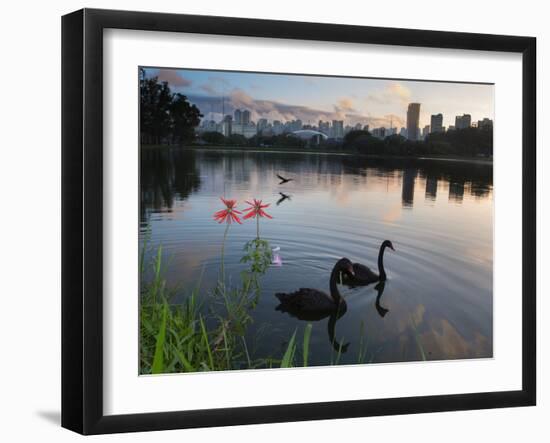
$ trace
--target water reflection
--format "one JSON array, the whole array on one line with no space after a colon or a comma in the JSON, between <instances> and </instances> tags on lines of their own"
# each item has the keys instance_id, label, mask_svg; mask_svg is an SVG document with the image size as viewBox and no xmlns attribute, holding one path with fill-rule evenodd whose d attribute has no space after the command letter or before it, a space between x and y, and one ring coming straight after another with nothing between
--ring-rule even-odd
<instances>
[{"instance_id":1,"label":"water reflection","mask_svg":"<svg viewBox=\"0 0 550 443\"><path fill-rule=\"evenodd\" d=\"M437 196L438 180L438 178L433 176L428 176L426 177L425 198L428 200L435 201Z\"/></svg>"},{"instance_id":2,"label":"water reflection","mask_svg":"<svg viewBox=\"0 0 550 443\"><path fill-rule=\"evenodd\" d=\"M415 182L418 171L416 168L406 168L404 171L402 181L402 205L407 208L413 206L414 196L414 192Z\"/></svg>"},{"instance_id":3,"label":"water reflection","mask_svg":"<svg viewBox=\"0 0 550 443\"><path fill-rule=\"evenodd\" d=\"M465 193L478 198L486 198L492 190L492 168L482 164L459 162L432 161L424 159L369 159L355 156L286 154L274 160L270 154L260 152L248 153L209 151L198 151L191 149L166 149L141 149L141 205L143 217L146 210L171 210L175 199L184 200L192 193L200 190L203 177L207 182L208 190L216 189L223 190L228 181L234 184L243 184L265 179L276 189L281 182L276 171L299 171L302 176L298 180L302 185L335 189L347 185L347 179L352 177L355 185L367 185L369 175L384 178L386 187L401 186L401 200L403 209L413 207L417 177L425 180L425 198L436 202L441 181L448 183L448 200L457 203L462 202ZM278 204L291 199L292 195L279 191ZM254 171L263 171L264 177L251 176Z\"/></svg>"},{"instance_id":4,"label":"water reflection","mask_svg":"<svg viewBox=\"0 0 550 443\"><path fill-rule=\"evenodd\" d=\"M457 182L459 181L452 181L449 185L449 201L452 201L456 203L462 203L464 196L464 190L465 184L463 181Z\"/></svg>"},{"instance_id":5,"label":"water reflection","mask_svg":"<svg viewBox=\"0 0 550 443\"><path fill-rule=\"evenodd\" d=\"M167 264L168 285L178 287L177 300L182 300L200 279L202 292L208 292L218 277L223 229L212 221L212 214L218 209L220 196L237 199L241 206L243 201L255 197L270 203L270 213L274 218L262 224L262 234L273 247L278 246L283 265L269 268L262 280L262 295L253 313L254 321L247 338L259 356L269 355L308 321L313 324L310 353L311 365L327 364L335 351L341 350L343 363L356 363L362 323L371 352L365 361L380 362L420 360L417 341L421 340L429 359L492 357L492 249L492 201L493 189L492 166L478 163L405 159L377 159L340 155L169 149L143 149L141 153L141 240L145 239L145 225L149 227L149 256L162 243ZM348 309L338 315L307 319L279 313L274 293L293 291L300 287L326 287L328 274L339 257L346 257L375 269L379 244L389 237L397 251L384 258L388 281L372 287L341 288ZM231 227L226 246L225 264L228 277L234 285L244 267L240 262L244 243L255 236L254 223ZM294 180L281 185L277 174Z\"/></svg>"},{"instance_id":6,"label":"water reflection","mask_svg":"<svg viewBox=\"0 0 550 443\"><path fill-rule=\"evenodd\" d=\"M375 288L377 292L377 296L375 302L375 307L379 315L383 318L389 311L389 309L387 309L382 306L381 307L380 301L384 291L386 282L382 281L377 284Z\"/></svg>"},{"instance_id":7,"label":"water reflection","mask_svg":"<svg viewBox=\"0 0 550 443\"><path fill-rule=\"evenodd\" d=\"M279 192L280 197L278 201L277 199L276 205L278 206L283 202L286 200L292 201L291 200L291 196L286 194L282 192Z\"/></svg>"},{"instance_id":8,"label":"water reflection","mask_svg":"<svg viewBox=\"0 0 550 443\"><path fill-rule=\"evenodd\" d=\"M140 161L140 206L141 222L145 221L149 211L171 211L175 200L186 200L192 192L196 192L200 189L201 181L194 151L187 151L159 148L161 149L142 149Z\"/></svg>"},{"instance_id":9,"label":"water reflection","mask_svg":"<svg viewBox=\"0 0 550 443\"><path fill-rule=\"evenodd\" d=\"M336 339L336 322L346 314L347 310L347 304L342 304L336 311L328 312L327 311L323 312L305 311L298 309L293 309L291 306L280 304L274 310L289 314L292 318L293 317L304 322L318 322L328 317L327 329L329 342L333 349L337 352L346 353L350 344L351 343L342 343Z\"/></svg>"}]
</instances>

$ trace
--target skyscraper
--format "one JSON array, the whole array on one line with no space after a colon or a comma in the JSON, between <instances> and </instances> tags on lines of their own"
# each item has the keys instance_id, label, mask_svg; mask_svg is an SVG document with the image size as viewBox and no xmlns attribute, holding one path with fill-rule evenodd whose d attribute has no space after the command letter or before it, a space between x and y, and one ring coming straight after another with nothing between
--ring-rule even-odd
<instances>
[{"instance_id":1,"label":"skyscraper","mask_svg":"<svg viewBox=\"0 0 550 443\"><path fill-rule=\"evenodd\" d=\"M430 132L430 125L427 125L423 128L422 133L422 139L424 139L424 141Z\"/></svg>"},{"instance_id":2,"label":"skyscraper","mask_svg":"<svg viewBox=\"0 0 550 443\"><path fill-rule=\"evenodd\" d=\"M343 123L345 123L341 120L333 120L332 123L332 134L333 138L343 138L344 136L344 127Z\"/></svg>"},{"instance_id":3,"label":"skyscraper","mask_svg":"<svg viewBox=\"0 0 550 443\"><path fill-rule=\"evenodd\" d=\"M484 118L483 120L479 120L477 124L477 127L483 129L492 129L493 125L493 121L492 120L488 118Z\"/></svg>"},{"instance_id":4,"label":"skyscraper","mask_svg":"<svg viewBox=\"0 0 550 443\"><path fill-rule=\"evenodd\" d=\"M442 124L443 120L443 116L440 112L439 114L431 115L430 130L431 133L436 133L443 132L443 126Z\"/></svg>"},{"instance_id":5,"label":"skyscraper","mask_svg":"<svg viewBox=\"0 0 550 443\"><path fill-rule=\"evenodd\" d=\"M257 127L257 132L260 133L266 129L268 125L267 119L266 118L262 118L258 120Z\"/></svg>"},{"instance_id":6,"label":"skyscraper","mask_svg":"<svg viewBox=\"0 0 550 443\"><path fill-rule=\"evenodd\" d=\"M242 122L242 113L240 109L236 109L234 112L234 123L237 124L241 124Z\"/></svg>"},{"instance_id":7,"label":"skyscraper","mask_svg":"<svg viewBox=\"0 0 550 443\"><path fill-rule=\"evenodd\" d=\"M222 123L222 134L227 137L228 135L229 137L232 133L232 119L231 115L226 115L223 120Z\"/></svg>"},{"instance_id":8,"label":"skyscraper","mask_svg":"<svg viewBox=\"0 0 550 443\"><path fill-rule=\"evenodd\" d=\"M284 127L281 121L277 120L274 120L273 123L273 132L275 135L279 135L283 133Z\"/></svg>"},{"instance_id":9,"label":"skyscraper","mask_svg":"<svg viewBox=\"0 0 550 443\"><path fill-rule=\"evenodd\" d=\"M461 116L456 116L455 121L455 128L458 129L462 129L469 128L471 125L471 115L469 114L464 114Z\"/></svg>"},{"instance_id":10,"label":"skyscraper","mask_svg":"<svg viewBox=\"0 0 550 443\"><path fill-rule=\"evenodd\" d=\"M241 122L243 125L247 125L250 124L250 120L251 114L249 110L243 110L241 116Z\"/></svg>"},{"instance_id":11,"label":"skyscraper","mask_svg":"<svg viewBox=\"0 0 550 443\"><path fill-rule=\"evenodd\" d=\"M420 103L411 103L408 105L407 116L407 132L409 140L417 140L418 138L419 127Z\"/></svg>"}]
</instances>

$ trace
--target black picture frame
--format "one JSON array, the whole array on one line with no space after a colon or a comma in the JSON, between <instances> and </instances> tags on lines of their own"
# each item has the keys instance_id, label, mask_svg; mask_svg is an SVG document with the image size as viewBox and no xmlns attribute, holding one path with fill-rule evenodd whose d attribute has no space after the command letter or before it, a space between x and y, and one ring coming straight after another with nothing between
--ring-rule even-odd
<instances>
[{"instance_id":1,"label":"black picture frame","mask_svg":"<svg viewBox=\"0 0 550 443\"><path fill-rule=\"evenodd\" d=\"M205 16L84 9L63 16L62 24L62 426L83 434L94 434L341 418L536 405L536 59L536 38L525 37L401 29ZM522 280L522 390L512 391L313 403L106 416L103 412L103 301L102 297L103 237L103 111L103 31L108 28L307 40L508 52L521 54L523 67L522 128L523 187Z\"/></svg>"}]
</instances>

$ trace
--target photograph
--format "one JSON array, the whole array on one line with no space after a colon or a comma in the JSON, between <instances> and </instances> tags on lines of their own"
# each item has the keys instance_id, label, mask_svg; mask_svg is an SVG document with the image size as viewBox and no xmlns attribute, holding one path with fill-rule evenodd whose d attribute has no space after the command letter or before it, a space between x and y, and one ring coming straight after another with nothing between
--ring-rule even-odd
<instances>
[{"instance_id":1,"label":"photograph","mask_svg":"<svg viewBox=\"0 0 550 443\"><path fill-rule=\"evenodd\" d=\"M493 237L494 233L493 168L494 83L367 77L331 76L320 74L230 71L179 67L140 66L135 73L139 78L139 269L139 375L381 364L401 364L493 358Z\"/></svg>"}]
</instances>

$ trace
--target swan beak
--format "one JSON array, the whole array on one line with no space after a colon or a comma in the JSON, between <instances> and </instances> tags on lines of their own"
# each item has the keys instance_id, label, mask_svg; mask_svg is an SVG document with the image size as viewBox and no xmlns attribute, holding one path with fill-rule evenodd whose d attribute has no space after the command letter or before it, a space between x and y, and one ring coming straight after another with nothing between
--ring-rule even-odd
<instances>
[{"instance_id":1,"label":"swan beak","mask_svg":"<svg viewBox=\"0 0 550 443\"><path fill-rule=\"evenodd\" d=\"M348 273L353 277L355 276L355 274L354 270L352 266L349 266L347 269Z\"/></svg>"},{"instance_id":2,"label":"swan beak","mask_svg":"<svg viewBox=\"0 0 550 443\"><path fill-rule=\"evenodd\" d=\"M391 245L389 246L392 251L395 251L394 247L392 246L394 245Z\"/></svg>"}]
</instances>

